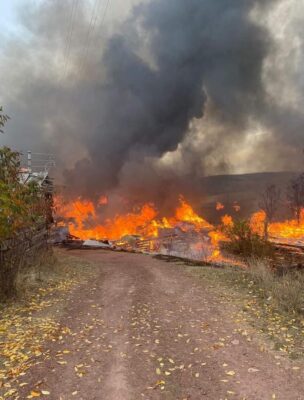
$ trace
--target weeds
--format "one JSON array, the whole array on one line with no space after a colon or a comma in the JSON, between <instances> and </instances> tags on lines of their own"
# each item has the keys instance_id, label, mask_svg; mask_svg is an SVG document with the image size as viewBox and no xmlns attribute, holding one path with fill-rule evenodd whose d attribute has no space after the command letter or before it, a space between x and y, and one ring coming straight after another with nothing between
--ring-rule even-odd
<instances>
[{"instance_id":1,"label":"weeds","mask_svg":"<svg viewBox=\"0 0 304 400\"><path fill-rule=\"evenodd\" d=\"M304 315L304 275L298 272L296 273L290 273L280 278L277 278L273 287L273 297L277 308L285 311Z\"/></svg>"},{"instance_id":2,"label":"weeds","mask_svg":"<svg viewBox=\"0 0 304 400\"><path fill-rule=\"evenodd\" d=\"M248 272L250 275L252 280L260 290L261 295L270 300L278 311L296 314L304 314L304 274L299 272L288 272L281 277L277 276L271 269L268 263L263 260L257 259L250 260Z\"/></svg>"},{"instance_id":3,"label":"weeds","mask_svg":"<svg viewBox=\"0 0 304 400\"><path fill-rule=\"evenodd\" d=\"M27 265L23 268L19 268L16 277L14 285L16 289L16 295L20 298L24 297L28 295L32 295L32 291L40 287L41 283L48 282L51 277L58 274L57 270L58 268L58 261L52 249L51 248L37 254L34 259L31 265ZM22 259L19 264L26 264Z\"/></svg>"}]
</instances>

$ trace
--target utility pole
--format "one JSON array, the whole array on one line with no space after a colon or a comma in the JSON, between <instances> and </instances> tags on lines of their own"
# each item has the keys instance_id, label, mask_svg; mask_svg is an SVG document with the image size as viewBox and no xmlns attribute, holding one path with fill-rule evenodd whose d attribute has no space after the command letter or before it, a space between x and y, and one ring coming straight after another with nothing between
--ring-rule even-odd
<instances>
[{"instance_id":1,"label":"utility pole","mask_svg":"<svg viewBox=\"0 0 304 400\"><path fill-rule=\"evenodd\" d=\"M28 168L28 172L31 173L32 171L32 155L31 151L28 151L27 154Z\"/></svg>"}]
</instances>

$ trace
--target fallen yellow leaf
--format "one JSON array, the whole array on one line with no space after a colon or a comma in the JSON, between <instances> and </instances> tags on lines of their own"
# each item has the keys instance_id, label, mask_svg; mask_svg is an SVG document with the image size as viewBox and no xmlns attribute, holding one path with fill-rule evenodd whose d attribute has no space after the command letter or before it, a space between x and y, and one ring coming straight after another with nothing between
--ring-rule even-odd
<instances>
[{"instance_id":1,"label":"fallen yellow leaf","mask_svg":"<svg viewBox=\"0 0 304 400\"><path fill-rule=\"evenodd\" d=\"M31 391L30 395L33 397L40 397L40 392L35 391Z\"/></svg>"}]
</instances>

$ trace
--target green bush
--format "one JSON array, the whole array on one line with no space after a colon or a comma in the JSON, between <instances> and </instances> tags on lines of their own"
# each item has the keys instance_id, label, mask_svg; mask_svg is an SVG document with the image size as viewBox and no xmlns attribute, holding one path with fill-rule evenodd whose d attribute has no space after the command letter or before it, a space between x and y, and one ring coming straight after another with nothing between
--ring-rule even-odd
<instances>
[{"instance_id":1,"label":"green bush","mask_svg":"<svg viewBox=\"0 0 304 400\"><path fill-rule=\"evenodd\" d=\"M248 220L244 220L242 221L236 221L233 225L225 226L223 229L225 234L229 240L225 245L226 249L234 254L239 255L246 257L269 257L273 255L274 249L271 243L263 238L253 231Z\"/></svg>"},{"instance_id":2,"label":"green bush","mask_svg":"<svg viewBox=\"0 0 304 400\"><path fill-rule=\"evenodd\" d=\"M45 221L46 208L45 197L38 185L34 183L26 184L22 183L20 177L20 157L19 153L11 151L8 147L0 148L0 241L12 237L22 229L31 227L37 223Z\"/></svg>"}]
</instances>

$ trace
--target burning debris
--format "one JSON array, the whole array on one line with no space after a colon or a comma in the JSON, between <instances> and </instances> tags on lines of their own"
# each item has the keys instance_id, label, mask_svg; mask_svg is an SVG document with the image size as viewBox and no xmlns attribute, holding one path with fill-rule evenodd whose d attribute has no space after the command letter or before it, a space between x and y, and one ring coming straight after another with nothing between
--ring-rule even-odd
<instances>
[{"instance_id":1,"label":"burning debris","mask_svg":"<svg viewBox=\"0 0 304 400\"><path fill-rule=\"evenodd\" d=\"M103 196L95 203L91 201L78 199L71 202L64 202L62 198L56 198L56 205L58 217L59 231L69 232L63 243L70 248L88 248L133 251L181 257L194 260L217 263L236 264L244 265L241 261L224 251L222 244L230 240L225 233L225 228L233 227L235 222L230 214L222 216L220 226L215 226L196 213L191 205L186 201L184 197L180 196L178 205L171 216L161 216L154 204L148 203L136 208L131 212L123 214L118 214L113 218L107 218L99 223L104 207L108 206L109 199ZM299 220L289 220L282 222L273 222L268 225L269 238L280 254L293 253L297 256L304 256L304 209ZM262 237L264 232L266 215L264 211L259 211L250 216L250 228L252 232ZM226 206L218 202L216 209L221 212ZM233 205L240 207L237 203Z\"/></svg>"},{"instance_id":2,"label":"burning debris","mask_svg":"<svg viewBox=\"0 0 304 400\"><path fill-rule=\"evenodd\" d=\"M61 220L59 224L66 222L68 223L70 234L81 240L109 240L110 247L131 249L152 252L187 254L198 259L204 258L208 259L214 256L215 237L210 234L215 228L203 218L196 214L193 209L181 195L179 201L179 206L176 208L174 216L170 217L157 218L158 214L156 207L152 204L146 204L130 213L121 215L117 215L112 219L106 219L103 225L96 224L97 210L92 201L83 201L79 199L73 202L65 204L61 199L57 199L57 203L56 207Z\"/></svg>"}]
</instances>

